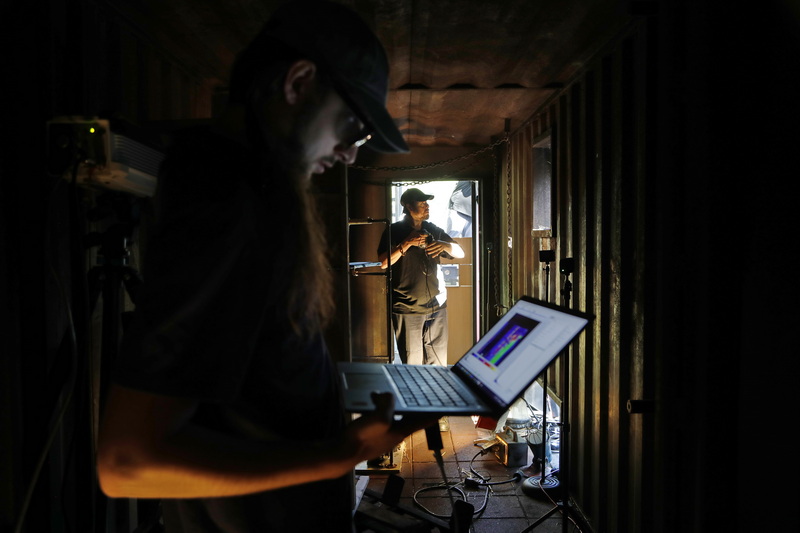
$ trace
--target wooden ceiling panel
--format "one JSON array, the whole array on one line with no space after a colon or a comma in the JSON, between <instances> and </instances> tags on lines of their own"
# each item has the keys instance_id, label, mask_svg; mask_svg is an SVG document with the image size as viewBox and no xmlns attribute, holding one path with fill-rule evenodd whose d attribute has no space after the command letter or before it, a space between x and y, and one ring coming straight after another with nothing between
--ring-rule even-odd
<instances>
[{"instance_id":1,"label":"wooden ceiling panel","mask_svg":"<svg viewBox=\"0 0 800 533\"><path fill-rule=\"evenodd\" d=\"M397 90L390 93L387 107L411 146L470 146L491 144L493 136L502 135L508 118L511 131L519 127L552 95L553 91L545 89L465 89L461 90ZM482 126L478 128L468 128L463 125L472 121Z\"/></svg>"},{"instance_id":2,"label":"wooden ceiling panel","mask_svg":"<svg viewBox=\"0 0 800 533\"><path fill-rule=\"evenodd\" d=\"M357 11L383 42L390 62L389 109L408 136L410 146L487 144L493 136L502 135L506 118L511 119L512 130L528 118L553 92L548 88L566 85L597 51L634 19L622 7L629 3L620 0L340 0ZM144 34L211 87L225 85L235 55L251 40L282 0L104 0Z\"/></svg>"},{"instance_id":3,"label":"wooden ceiling panel","mask_svg":"<svg viewBox=\"0 0 800 533\"><path fill-rule=\"evenodd\" d=\"M597 45L610 37L609 30L616 30L625 19L620 19L617 2L605 0L543 0L523 2L492 2L469 0L460 2L446 1L415 2L411 21L412 27L409 81L436 89L446 88L456 84L467 84L482 88L491 88L506 84L515 84L529 88L545 87L554 83L567 83L573 72L573 63L584 59Z\"/></svg>"}]
</instances>

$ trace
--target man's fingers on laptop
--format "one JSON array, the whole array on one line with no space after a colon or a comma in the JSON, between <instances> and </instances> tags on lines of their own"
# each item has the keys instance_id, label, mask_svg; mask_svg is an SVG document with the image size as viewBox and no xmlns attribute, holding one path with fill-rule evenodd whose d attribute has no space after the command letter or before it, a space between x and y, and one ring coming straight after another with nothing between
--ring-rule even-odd
<instances>
[{"instance_id":1,"label":"man's fingers on laptop","mask_svg":"<svg viewBox=\"0 0 800 533\"><path fill-rule=\"evenodd\" d=\"M371 395L372 400L376 408L374 412L374 415L387 424L391 424L394 417L394 411L395 399L392 393L388 392L372 392Z\"/></svg>"}]
</instances>

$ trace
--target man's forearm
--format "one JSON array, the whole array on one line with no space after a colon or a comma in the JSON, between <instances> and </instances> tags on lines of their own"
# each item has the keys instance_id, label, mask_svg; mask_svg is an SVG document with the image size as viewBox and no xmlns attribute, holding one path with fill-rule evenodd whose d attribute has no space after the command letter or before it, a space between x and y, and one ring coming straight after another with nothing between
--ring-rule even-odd
<instances>
[{"instance_id":1,"label":"man's forearm","mask_svg":"<svg viewBox=\"0 0 800 533\"><path fill-rule=\"evenodd\" d=\"M334 478L345 473L355 462L353 446L345 447L342 441L319 447L307 442L288 441L277 434L274 442L228 435L202 428L191 422L197 404L192 400L166 396L114 385L110 392L99 436L97 466L100 484L104 492L112 497L147 498L184 498L239 495L277 488L308 481Z\"/></svg>"},{"instance_id":2,"label":"man's forearm","mask_svg":"<svg viewBox=\"0 0 800 533\"><path fill-rule=\"evenodd\" d=\"M392 248L389 256L392 265L396 263L400 258L404 256L410 246L410 245L407 241L403 241ZM381 262L381 268L385 269L388 267L386 258L386 254L382 254L379 258Z\"/></svg>"},{"instance_id":3,"label":"man's forearm","mask_svg":"<svg viewBox=\"0 0 800 533\"><path fill-rule=\"evenodd\" d=\"M112 385L98 443L97 468L101 488L109 497L142 498L193 498L243 495L338 477L350 472L359 462L375 457L394 446L410 433L432 422L424 419L405 418L399 422L393 419L393 397L388 393L372 395L376 410L349 423L342 435L334 440L313 442L293 440L276 435L276 440L251 439L224 434L197 426L191 422L197 403L183 398L166 396Z\"/></svg>"},{"instance_id":4,"label":"man's forearm","mask_svg":"<svg viewBox=\"0 0 800 533\"><path fill-rule=\"evenodd\" d=\"M234 496L276 489L307 482L336 478L351 470L354 460L339 446L326 446L304 442L251 442L218 434L188 425L182 431L145 453L128 453L123 449L101 456L98 467L102 489L110 497L141 498L189 498Z\"/></svg>"},{"instance_id":5,"label":"man's forearm","mask_svg":"<svg viewBox=\"0 0 800 533\"><path fill-rule=\"evenodd\" d=\"M460 245L454 242L447 242L448 247L447 248L447 252L455 258L462 258L466 255L464 251Z\"/></svg>"}]
</instances>

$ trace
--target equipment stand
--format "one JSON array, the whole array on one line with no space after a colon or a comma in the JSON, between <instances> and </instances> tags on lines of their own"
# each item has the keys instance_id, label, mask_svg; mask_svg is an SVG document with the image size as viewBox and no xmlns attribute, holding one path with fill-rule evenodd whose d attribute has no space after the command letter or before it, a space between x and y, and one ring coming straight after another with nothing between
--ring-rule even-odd
<instances>
[{"instance_id":1,"label":"equipment stand","mask_svg":"<svg viewBox=\"0 0 800 533\"><path fill-rule=\"evenodd\" d=\"M123 334L132 315L132 311L125 311L124 294L128 296L132 304L136 305L139 289L143 282L140 273L129 265L135 230L139 223L137 199L124 193L109 192L98 196L96 200L97 206L87 213L87 219L94 222L105 221L103 230L90 232L83 236L82 244L88 248L97 247L97 264L89 269L86 275L90 316L96 310L98 303L102 302L101 339L99 366L99 387L96 400L100 407L98 413L101 417L112 380L111 371L116 363ZM101 495L96 503L98 515L109 524L113 523L118 530L134 528L138 531L148 531L156 527L161 517L159 499L136 499L129 502L122 500L105 498Z\"/></svg>"},{"instance_id":2,"label":"equipment stand","mask_svg":"<svg viewBox=\"0 0 800 533\"><path fill-rule=\"evenodd\" d=\"M100 371L100 389L99 398L101 407L105 404L105 398L111 379L110 372L116 360L127 314L123 312L122 288L126 291L132 303L136 303L138 288L142 283L142 279L138 272L128 265L129 251L127 246L132 227L126 224L114 224L101 234L90 234L85 237L88 244L99 244L98 260L100 264L91 268L87 274L91 309L92 313L102 297L102 331Z\"/></svg>"},{"instance_id":3,"label":"equipment stand","mask_svg":"<svg viewBox=\"0 0 800 533\"><path fill-rule=\"evenodd\" d=\"M558 478L546 476L547 450L548 443L547 442L548 435L547 424L547 390L548 386L547 369L542 374L542 409L543 413L542 418L542 445L541 470L538 482L534 476L525 482L533 488L552 489L558 487L559 483ZM539 260L546 264L543 268L545 275L545 284L544 301L549 302L550 292L550 263L555 260L555 251L551 250L539 250Z\"/></svg>"},{"instance_id":4,"label":"equipment stand","mask_svg":"<svg viewBox=\"0 0 800 533\"><path fill-rule=\"evenodd\" d=\"M568 346L563 353L562 385L563 397L561 407L561 423L559 461L559 478L561 479L560 498L554 507L520 533L525 533L532 530L542 523L556 512L562 512L562 532L567 533L571 510L569 487L569 426L568 422L569 410L569 374L570 350ZM572 258L566 258L561 260L561 271L565 277L564 286L561 291L566 307L569 307L570 295L572 287L569 277L574 269L574 262ZM546 443L546 405L545 407L545 425L543 429L543 442ZM543 467L541 483L544 483L544 469ZM542 489L551 488L541 484Z\"/></svg>"}]
</instances>

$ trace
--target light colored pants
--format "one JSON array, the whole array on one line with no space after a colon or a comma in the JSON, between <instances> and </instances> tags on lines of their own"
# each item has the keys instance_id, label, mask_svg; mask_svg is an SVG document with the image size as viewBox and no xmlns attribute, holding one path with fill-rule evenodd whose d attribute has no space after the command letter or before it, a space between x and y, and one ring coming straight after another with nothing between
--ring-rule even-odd
<instances>
[{"instance_id":1,"label":"light colored pants","mask_svg":"<svg viewBox=\"0 0 800 533\"><path fill-rule=\"evenodd\" d=\"M393 313L392 320L400 359L403 364L416 364L447 365L448 328L447 323L447 309L443 308L432 314L401 314Z\"/></svg>"}]
</instances>

